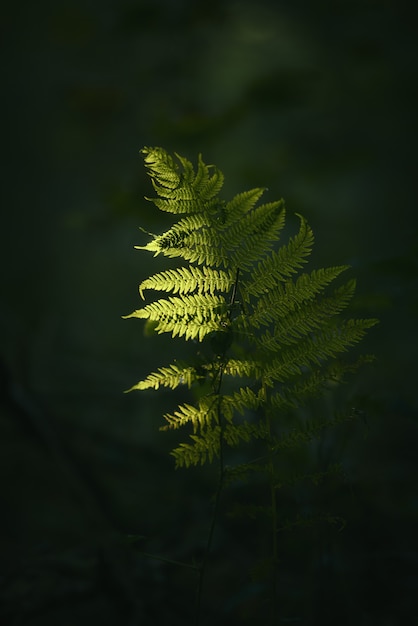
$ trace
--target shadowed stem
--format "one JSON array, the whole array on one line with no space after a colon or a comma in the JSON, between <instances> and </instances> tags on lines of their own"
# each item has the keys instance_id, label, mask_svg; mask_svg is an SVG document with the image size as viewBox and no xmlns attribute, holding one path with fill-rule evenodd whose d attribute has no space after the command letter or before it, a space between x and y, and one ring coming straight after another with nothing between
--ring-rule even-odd
<instances>
[{"instance_id":1,"label":"shadowed stem","mask_svg":"<svg viewBox=\"0 0 418 626\"><path fill-rule=\"evenodd\" d=\"M272 560L271 583L271 595L270 616L271 624L276 623L277 617L276 613L277 607L276 597L277 595L277 566L278 554L277 533L278 525L277 502L277 497L275 483L274 460L274 452L270 443L268 443L268 470L270 486L271 515L272 549ZM272 426L269 412L267 409L266 414L266 423L269 442L272 442Z\"/></svg>"},{"instance_id":2,"label":"shadowed stem","mask_svg":"<svg viewBox=\"0 0 418 626\"><path fill-rule=\"evenodd\" d=\"M218 517L221 493L223 488L224 474L224 469L222 448L223 444L222 442L223 430L221 425L220 434L220 444L219 463L220 467L219 478L215 499L213 513L204 556L203 560L199 569L198 570L198 581L196 597L196 617L195 624L198 626L200 621L201 600L204 578L208 561L208 559L212 546L214 532Z\"/></svg>"},{"instance_id":3,"label":"shadowed stem","mask_svg":"<svg viewBox=\"0 0 418 626\"><path fill-rule=\"evenodd\" d=\"M199 626L200 621L202 592L204 579L209 555L211 551L212 547L214 532L217 523L219 512L219 505L224 482L224 476L225 472L224 465L224 455L223 451L224 445L224 421L221 408L221 392L224 369L226 361L226 355L228 348L227 346L221 355L218 373L214 380L214 385L216 385L215 393L217 398L217 421L219 428L219 476L214 505L212 518L205 551L201 565L198 571L198 579L196 595L196 614L195 625ZM228 321L231 322L232 312L236 297L237 291L239 272L239 268L237 268L235 280L231 296L229 313L228 314Z\"/></svg>"}]
</instances>

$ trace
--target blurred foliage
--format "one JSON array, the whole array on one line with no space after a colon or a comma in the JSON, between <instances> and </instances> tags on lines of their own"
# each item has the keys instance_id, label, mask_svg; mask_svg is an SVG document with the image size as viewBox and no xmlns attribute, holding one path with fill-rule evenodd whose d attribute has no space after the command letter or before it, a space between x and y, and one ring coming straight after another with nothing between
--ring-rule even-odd
<instances>
[{"instance_id":1,"label":"blurred foliage","mask_svg":"<svg viewBox=\"0 0 418 626\"><path fill-rule=\"evenodd\" d=\"M413 4L395 0L247 1L137 0L68 0L60 2L22 0L2 8L3 146L1 357L3 361L1 410L2 444L2 606L9 624L61 624L97 620L104 624L138 623L141 614L159 623L186 623L192 582L189 574L142 558L120 539L126 532L145 536L143 551L189 561L204 540L212 486L210 471L191 478L174 472L167 453L172 442L159 436L160 415L183 399L169 395L132 397L121 392L173 354L167 338L147 339L137 324L122 321L120 316L136 308L139 296L131 288L151 273L146 260L132 249L145 240L137 226L159 233L167 227L143 197L151 192L137 151L144 145L161 145L192 157L198 152L229 174L226 198L245 188L268 185L271 198L284 196L289 212L303 212L316 232L316 265L352 263L358 282L357 313L382 319L366 349L376 352L377 364L341 394L366 414L366 424L340 433L316 451L332 462L344 459L347 483L328 492L315 491L348 525L341 533L328 525L283 534L283 616L303 624L404 624L413 605L418 555L415 533L418 511L416 444L417 440L416 354L417 274L416 222L417 44ZM210 584L212 605L207 621L252 623L261 591L248 575L249 540L263 542L251 526L235 527L227 521L219 533ZM282 507L307 507L307 493L301 488ZM234 566L236 593L223 594ZM221 559L226 543L233 563Z\"/></svg>"}]
</instances>

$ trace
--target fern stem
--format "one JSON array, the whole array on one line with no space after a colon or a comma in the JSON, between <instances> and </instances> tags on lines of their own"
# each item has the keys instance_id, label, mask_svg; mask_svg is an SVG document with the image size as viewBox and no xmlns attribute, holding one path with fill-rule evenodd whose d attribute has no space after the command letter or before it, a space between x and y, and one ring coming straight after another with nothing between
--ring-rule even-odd
<instances>
[{"instance_id":1,"label":"fern stem","mask_svg":"<svg viewBox=\"0 0 418 626\"><path fill-rule=\"evenodd\" d=\"M226 356L228 348L226 346L220 358L220 363L217 376L214 377L214 384L216 384L216 389L214 389L217 399L217 421L219 428L219 476L210 528L204 555L200 568L198 570L198 581L196 595L196 614L195 625L199 626L201 610L201 602L204 578L206 571L209 555L211 553L214 533L219 514L219 509L221 494L223 489L225 472L224 459L224 421L221 408L221 393L224 369L226 361ZM228 315L228 322L230 322L232 317L233 307L235 303L237 293L239 274L239 269L237 267L235 281L232 290Z\"/></svg>"},{"instance_id":2,"label":"fern stem","mask_svg":"<svg viewBox=\"0 0 418 626\"><path fill-rule=\"evenodd\" d=\"M272 441L272 427L270 413L267 409L266 412L266 422L268 437L268 470L270 486L271 514L272 520L271 524L272 539L272 562L271 585L271 624L276 623L277 615L276 616L277 603L276 599L277 593L277 572L278 550L277 534L278 522L277 497L275 485L274 462L274 451L270 442Z\"/></svg>"},{"instance_id":3,"label":"fern stem","mask_svg":"<svg viewBox=\"0 0 418 626\"><path fill-rule=\"evenodd\" d=\"M209 555L211 551L215 527L218 519L220 499L223 487L224 475L223 460L221 464L221 454L220 457L220 472L218 484L216 492L211 524L209 531L207 542L203 559L199 569L198 570L198 582L196 594L196 617L195 624L198 626L200 621L201 602L204 578L208 561Z\"/></svg>"},{"instance_id":4,"label":"fern stem","mask_svg":"<svg viewBox=\"0 0 418 626\"><path fill-rule=\"evenodd\" d=\"M220 501L224 480L224 467L223 440L224 422L221 410L221 406L220 395L222 383L225 354L224 354L221 362L217 387L218 404L217 417L218 424L220 428L219 441L219 476L214 505L211 523L207 540L205 551L202 562L198 571L198 581L196 595L196 614L195 625L199 626L201 609L201 602L204 578L209 556L211 552L214 533L218 518Z\"/></svg>"}]
</instances>

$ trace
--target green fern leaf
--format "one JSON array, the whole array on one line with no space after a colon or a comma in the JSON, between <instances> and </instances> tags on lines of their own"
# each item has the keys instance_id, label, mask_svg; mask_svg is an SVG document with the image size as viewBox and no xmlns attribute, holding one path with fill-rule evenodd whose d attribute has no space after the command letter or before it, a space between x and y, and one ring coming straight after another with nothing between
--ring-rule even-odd
<instances>
[{"instance_id":1,"label":"green fern leaf","mask_svg":"<svg viewBox=\"0 0 418 626\"><path fill-rule=\"evenodd\" d=\"M251 319L251 323L256 326L267 325L274 321L279 320L298 310L298 307L304 303L313 300L319 294L323 292L324 288L332 282L342 272L348 269L348 265L317 270L313 270L310 274L302 274L295 282L288 280L284 283L277 284L275 288L270 290L259 297Z\"/></svg>"},{"instance_id":2,"label":"green fern leaf","mask_svg":"<svg viewBox=\"0 0 418 626\"><path fill-rule=\"evenodd\" d=\"M216 426L201 435L191 435L190 438L193 442L192 444L182 443L170 453L175 459L175 464L176 468L193 466L206 463L207 461L212 462L215 457L219 456L220 444L220 436L221 430L219 426Z\"/></svg>"},{"instance_id":3,"label":"green fern leaf","mask_svg":"<svg viewBox=\"0 0 418 626\"><path fill-rule=\"evenodd\" d=\"M174 190L178 188L181 182L181 178L176 165L172 157L162 148L145 148L141 151L144 155L144 162L147 168L153 184L158 193L164 193L164 190Z\"/></svg>"},{"instance_id":4,"label":"green fern leaf","mask_svg":"<svg viewBox=\"0 0 418 626\"><path fill-rule=\"evenodd\" d=\"M150 242L144 246L135 246L136 249L144 250L154 252L154 257L161 253L165 256L172 258L181 257L193 263L203 264L210 266L228 265L228 255L226 242L223 242L216 230L204 227L194 230L174 227L161 235L157 236Z\"/></svg>"},{"instance_id":5,"label":"green fern leaf","mask_svg":"<svg viewBox=\"0 0 418 626\"><path fill-rule=\"evenodd\" d=\"M182 295L187 293L196 292L200 294L208 294L213 295L217 292L228 292L234 284L235 277L232 271L228 271L215 270L205 266L201 267L188 266L167 270L152 276L142 282L139 287L139 291L142 298L144 298L143 292L148 289L177 293Z\"/></svg>"},{"instance_id":6,"label":"green fern leaf","mask_svg":"<svg viewBox=\"0 0 418 626\"><path fill-rule=\"evenodd\" d=\"M224 225L227 226L231 224L235 224L252 209L253 209L257 202L266 190L262 188L256 188L236 195L231 201L226 204L224 214L225 214Z\"/></svg>"},{"instance_id":7,"label":"green fern leaf","mask_svg":"<svg viewBox=\"0 0 418 626\"><path fill-rule=\"evenodd\" d=\"M232 226L222 235L225 242L229 243L231 250L229 262L233 267L238 267L242 269L249 269L256 260L261 258L271 249L272 245L277 239L280 232L283 228L285 223L285 214L283 201L271 203L262 205L249 213L243 218Z\"/></svg>"},{"instance_id":8,"label":"green fern leaf","mask_svg":"<svg viewBox=\"0 0 418 626\"><path fill-rule=\"evenodd\" d=\"M179 297L171 297L166 300L161 299L147 305L143 308L135 311L129 315L123 317L124 319L137 318L150 320L158 322L155 329L157 333L171 332L173 336L184 336L186 340L195 339L202 341L205 336L213 331L225 331L225 312L229 309L223 297L209 294L196 294Z\"/></svg>"},{"instance_id":9,"label":"green fern leaf","mask_svg":"<svg viewBox=\"0 0 418 626\"><path fill-rule=\"evenodd\" d=\"M171 414L163 415L168 424L161 427L161 430L177 429L187 424L191 424L193 428L194 433L201 431L210 429L215 422L216 424L218 417L218 401L216 396L206 396L199 399L198 407L189 404L179 405L178 410Z\"/></svg>"},{"instance_id":10,"label":"green fern leaf","mask_svg":"<svg viewBox=\"0 0 418 626\"><path fill-rule=\"evenodd\" d=\"M271 406L282 411L288 409L295 409L306 404L307 401L320 396L336 382L334 381L342 382L345 373L355 371L357 364L346 364L333 362L326 367L314 369L302 377L297 379L297 382L288 382L286 385L270 395Z\"/></svg>"},{"instance_id":11,"label":"green fern leaf","mask_svg":"<svg viewBox=\"0 0 418 626\"><path fill-rule=\"evenodd\" d=\"M186 384L190 388L192 384L202 378L194 367L179 363L175 363L167 367L158 368L158 371L150 374L144 380L139 382L127 391L138 390L153 389L157 390L161 387L167 387L174 389L182 384Z\"/></svg>"},{"instance_id":12,"label":"green fern leaf","mask_svg":"<svg viewBox=\"0 0 418 626\"><path fill-rule=\"evenodd\" d=\"M345 352L347 348L359 342L367 330L377 323L377 320L371 319L363 320L350 320L334 327L329 327L317 333L311 337L304 338L296 346L283 349L279 352L280 356L274 359L266 365L264 372L264 379L267 385L271 385L273 381L284 382L293 376L302 374L302 368L310 368L314 366L322 366L323 362L334 357L341 352Z\"/></svg>"},{"instance_id":13,"label":"green fern leaf","mask_svg":"<svg viewBox=\"0 0 418 626\"><path fill-rule=\"evenodd\" d=\"M276 323L272 332L268 330L261 334L259 338L259 343L261 347L270 351L276 352L286 345L297 342L301 338L318 329L324 326L326 322L346 308L354 294L355 288L355 280L350 280L343 286L335 290L331 296L319 298L315 300L310 300L306 302L302 301L298 308L279 318Z\"/></svg>"},{"instance_id":14,"label":"green fern leaf","mask_svg":"<svg viewBox=\"0 0 418 626\"><path fill-rule=\"evenodd\" d=\"M257 393L247 386L242 387L231 395L224 395L221 402L222 412L225 418L229 422L231 422L234 414L236 411L242 415L246 409L256 410L261 405L265 402L266 398L263 388Z\"/></svg>"},{"instance_id":15,"label":"green fern leaf","mask_svg":"<svg viewBox=\"0 0 418 626\"><path fill-rule=\"evenodd\" d=\"M224 182L224 175L219 169L213 166L206 166L203 161L201 155L198 156L198 169L192 184L198 197L202 202L206 203L217 197L223 186ZM210 176L210 171L214 172Z\"/></svg>"},{"instance_id":16,"label":"green fern leaf","mask_svg":"<svg viewBox=\"0 0 418 626\"><path fill-rule=\"evenodd\" d=\"M290 239L289 243L279 248L279 250L273 252L266 258L258 262L254 268L250 280L246 280L241 285L241 289L247 300L250 295L258 296L274 288L281 282L289 278L300 270L307 261L307 258L311 253L314 240L313 233L302 216L299 216L301 221L300 227L298 235Z\"/></svg>"},{"instance_id":17,"label":"green fern leaf","mask_svg":"<svg viewBox=\"0 0 418 626\"><path fill-rule=\"evenodd\" d=\"M146 155L144 160L151 178L153 186L160 198L152 199L158 208L167 212L176 213L186 213L201 212L202 205L207 205L219 192L222 187L224 178L222 173L216 168L205 165L199 155L198 169L196 175L191 163L186 158L176 155L182 169L162 148L145 148L141 151ZM211 176L210 170L214 170Z\"/></svg>"},{"instance_id":18,"label":"green fern leaf","mask_svg":"<svg viewBox=\"0 0 418 626\"><path fill-rule=\"evenodd\" d=\"M272 449L276 454L280 451L297 447L307 443L320 436L322 431L328 428L334 427L340 424L358 419L356 414L352 410L336 414L333 418L318 420L313 420L280 436L272 439Z\"/></svg>"},{"instance_id":19,"label":"green fern leaf","mask_svg":"<svg viewBox=\"0 0 418 626\"><path fill-rule=\"evenodd\" d=\"M253 378L257 380L262 376L263 372L263 368L262 364L257 360L248 358L246 359L228 359L223 366L223 372L228 375L233 376L245 377L249 378Z\"/></svg>"},{"instance_id":20,"label":"green fern leaf","mask_svg":"<svg viewBox=\"0 0 418 626\"><path fill-rule=\"evenodd\" d=\"M203 342L210 348L208 356L203 348L199 366L177 363L157 370L131 388L140 390L166 387L174 389L183 383L189 387L205 379L213 392L198 398L195 404L182 403L174 413L165 415L165 430L188 426L192 429L191 442L182 444L172 452L178 467L208 462L221 454L222 446L234 447L257 440L275 451L309 440L325 427L324 423L312 424L278 438L273 436L261 414L272 417L300 405L355 368L355 364L336 363L335 358L359 341L376 320L356 320L340 321L339 317L354 295L355 281L351 280L329 292L329 287L348 266L337 266L300 273L311 252L314 240L312 231L301 215L298 234L278 249L274 249L285 225L284 200L257 205L265 189L257 188L236 195L228 203L218 197L225 177L216 167L206 165L199 154L196 169L188 159L179 155L171 156L161 148L144 148L144 160L157 197L152 200L158 209L180 216L171 227L138 249L186 261L184 266L163 271L146 278L138 287L142 299L146 290L173 294L146 305L126 317L136 317L156 324L156 331ZM222 387L228 385L228 394Z\"/></svg>"}]
</instances>

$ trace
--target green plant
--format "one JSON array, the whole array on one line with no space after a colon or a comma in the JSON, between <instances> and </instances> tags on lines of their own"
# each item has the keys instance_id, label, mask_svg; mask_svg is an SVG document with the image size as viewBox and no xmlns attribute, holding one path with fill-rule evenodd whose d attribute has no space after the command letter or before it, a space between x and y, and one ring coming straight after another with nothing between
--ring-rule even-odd
<instances>
[{"instance_id":1,"label":"green plant","mask_svg":"<svg viewBox=\"0 0 418 626\"><path fill-rule=\"evenodd\" d=\"M356 287L353 279L330 289L331 285L348 269L346 265L303 271L313 246L313 233L302 215L298 233L279 248L275 247L285 224L284 200L258 205L264 189L256 188L237 195L228 203L219 198L224 176L216 167L206 165L200 156L196 168L184 157L170 155L162 148L145 148L142 152L157 197L152 199L157 208L181 217L170 229L159 235L151 235L151 242L136 248L186 261L183 265L150 276L138 286L141 298L148 289L168 294L127 315L152 323L156 333L166 333L196 342L196 357L190 361L177 361L160 368L133 386L131 390L188 387L194 394L194 401L182 404L172 413L166 415L163 430L186 428L189 440L179 444L172 452L177 467L189 467L217 460L219 477L205 557L198 567L197 623L204 575L217 519L221 495L226 485L237 479L244 481L255 474L264 478L270 494L265 506L242 506L249 515L267 515L271 530L271 552L266 569L271 580L272 616L274 620L275 575L278 559L277 533L287 522L279 520L277 494L284 481L291 482L295 477L282 478L281 451L300 445L319 435L325 428L354 417L351 410L331 417L295 422L290 428L282 418L354 371L368 356L352 363L336 358L361 340L367 330L377 322L373 319L341 319L340 314L349 304ZM336 467L329 467L326 473L335 473ZM320 479L317 474L309 476L312 481ZM304 523L299 516L294 525ZM256 450L256 459L249 456Z\"/></svg>"}]
</instances>

